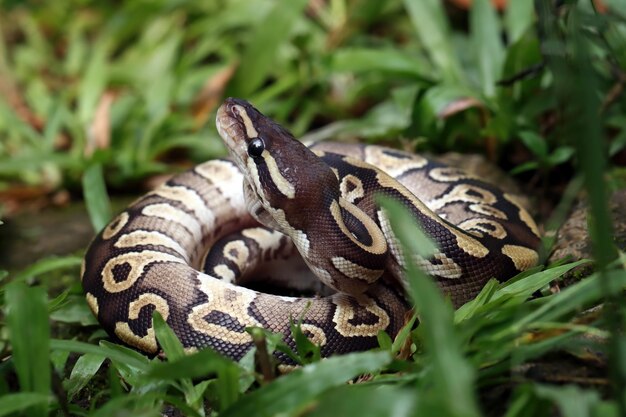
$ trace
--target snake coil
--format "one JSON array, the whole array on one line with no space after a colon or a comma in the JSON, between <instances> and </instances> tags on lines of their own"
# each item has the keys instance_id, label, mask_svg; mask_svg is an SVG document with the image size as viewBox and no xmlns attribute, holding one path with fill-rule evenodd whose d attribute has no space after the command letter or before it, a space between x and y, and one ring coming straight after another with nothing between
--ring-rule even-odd
<instances>
[{"instance_id":1,"label":"snake coil","mask_svg":"<svg viewBox=\"0 0 626 417\"><path fill-rule=\"evenodd\" d=\"M382 330L395 337L409 308L401 285L404 266L410 260L431 274L457 307L472 298L490 278L506 279L536 263L539 232L529 213L510 195L462 171L413 154L379 146L322 143L307 147L295 140L291 134L243 100L227 99L218 111L217 126L232 159L209 161L178 175L132 204L98 234L85 255L81 276L88 304L105 330L115 338L146 353L155 354L159 349L152 326L152 312L158 310L188 350L210 347L237 361L254 345L245 328L256 325L283 334L287 343L293 346L289 319L301 319L302 332L320 347L323 356L377 347L377 333ZM314 298L278 296L253 290L237 284L262 280L269 275L267 265L287 263L289 258L304 264L322 282L326 296ZM376 203L379 194L398 200L413 214L438 248L433 257L405 256L397 245L384 210ZM299 274L280 268L274 273L282 283L296 288L309 272ZM285 356L278 359L289 364Z\"/></svg>"}]
</instances>

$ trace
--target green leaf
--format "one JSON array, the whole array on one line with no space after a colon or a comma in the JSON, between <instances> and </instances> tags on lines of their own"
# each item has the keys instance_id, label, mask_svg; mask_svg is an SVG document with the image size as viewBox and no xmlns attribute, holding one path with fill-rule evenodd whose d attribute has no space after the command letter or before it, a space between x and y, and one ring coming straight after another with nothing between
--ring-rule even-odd
<instances>
[{"instance_id":1,"label":"green leaf","mask_svg":"<svg viewBox=\"0 0 626 417\"><path fill-rule=\"evenodd\" d=\"M510 175L517 175L524 172L537 169L539 168L539 164L538 161L529 161L519 165L509 171Z\"/></svg>"},{"instance_id":2,"label":"green leaf","mask_svg":"<svg viewBox=\"0 0 626 417\"><path fill-rule=\"evenodd\" d=\"M341 417L365 416L370 417L405 417L414 416L415 407L418 397L414 391L397 386L357 384L343 386L330 390L319 397L312 412L306 413L307 417L324 417L328 416Z\"/></svg>"},{"instance_id":3,"label":"green leaf","mask_svg":"<svg viewBox=\"0 0 626 417\"><path fill-rule=\"evenodd\" d=\"M404 0L404 4L406 8L420 40L429 55L432 59L435 66L441 74L443 79L449 82L459 82L463 79L460 62L456 59L457 55L452 46L450 28L444 11L442 2L438 0Z\"/></svg>"},{"instance_id":4,"label":"green leaf","mask_svg":"<svg viewBox=\"0 0 626 417\"><path fill-rule=\"evenodd\" d=\"M185 356L185 353L182 344L174 332L167 324L159 312L155 310L152 316L155 333L158 341L169 361L175 361Z\"/></svg>"},{"instance_id":5,"label":"green leaf","mask_svg":"<svg viewBox=\"0 0 626 417\"><path fill-rule=\"evenodd\" d=\"M9 332L9 338L12 345L12 358L22 391L40 394L45 396L49 395L51 387L51 365L49 357L50 335L47 306L47 296L43 287L27 287L24 283L17 281L6 286L5 301L7 312L7 325ZM30 416L47 416L47 403L38 405L30 410Z\"/></svg>"},{"instance_id":6,"label":"green leaf","mask_svg":"<svg viewBox=\"0 0 626 417\"><path fill-rule=\"evenodd\" d=\"M374 107L364 116L356 120L352 120L341 122L340 132L369 138L376 137L384 137L390 135L396 134L411 125L414 103L419 91L419 86L415 85L407 85L409 86L400 87L393 89L391 93L391 98L380 103Z\"/></svg>"},{"instance_id":7,"label":"green leaf","mask_svg":"<svg viewBox=\"0 0 626 417\"><path fill-rule=\"evenodd\" d=\"M504 48L502 44L498 18L495 9L489 0L473 0L470 15L470 27L472 44L478 64L479 75L483 94L487 97L493 97L496 92L496 81L501 77L504 58Z\"/></svg>"},{"instance_id":8,"label":"green leaf","mask_svg":"<svg viewBox=\"0 0 626 417\"><path fill-rule=\"evenodd\" d=\"M90 417L130 416L137 417L162 417L163 414L161 413L162 403L157 403L157 399L155 395L144 395L130 394L111 399L102 406L98 407L98 409L90 414ZM195 417L195 413L190 415Z\"/></svg>"},{"instance_id":9,"label":"green leaf","mask_svg":"<svg viewBox=\"0 0 626 417\"><path fill-rule=\"evenodd\" d=\"M459 323L472 317L480 308L491 300L499 284L496 279L490 279L477 296L472 300L468 302L456 310L454 319L455 323Z\"/></svg>"},{"instance_id":10,"label":"green leaf","mask_svg":"<svg viewBox=\"0 0 626 417\"><path fill-rule=\"evenodd\" d=\"M64 387L68 392L68 397L70 400L81 390L85 387L100 368L105 359L105 356L96 354L90 354L86 354L79 357L71 371L70 378L64 382Z\"/></svg>"},{"instance_id":11,"label":"green leaf","mask_svg":"<svg viewBox=\"0 0 626 417\"><path fill-rule=\"evenodd\" d=\"M609 283L608 289L601 281L600 275L596 273L574 285L566 288L554 295L541 301L541 306L520 317L513 323L511 323L505 331L513 333L518 333L527 326L534 322L543 321L554 321L574 312L578 311L582 308L602 299L604 290L609 294L617 294L626 288L626 273L621 270L617 271L610 271L606 272Z\"/></svg>"},{"instance_id":12,"label":"green leaf","mask_svg":"<svg viewBox=\"0 0 626 417\"><path fill-rule=\"evenodd\" d=\"M80 79L80 83L78 95L78 116L83 127L86 131L90 124L98 102L105 88L108 79L109 65L107 60L109 45L107 40L102 42L97 42L91 49L92 53L88 61L88 65L83 77Z\"/></svg>"},{"instance_id":13,"label":"green leaf","mask_svg":"<svg viewBox=\"0 0 626 417\"><path fill-rule=\"evenodd\" d=\"M99 346L83 342L72 340L64 340L52 339L50 342L50 348L54 350L59 350L87 354L101 355L118 362L123 363L136 368L142 371L148 371L150 364L150 360L137 352L121 346L102 341Z\"/></svg>"},{"instance_id":14,"label":"green leaf","mask_svg":"<svg viewBox=\"0 0 626 417\"><path fill-rule=\"evenodd\" d=\"M29 410L40 409L44 408L50 400L50 396L42 394L22 392L22 393L7 394L0 397L0 417L11 415L17 412L25 413Z\"/></svg>"},{"instance_id":15,"label":"green leaf","mask_svg":"<svg viewBox=\"0 0 626 417\"><path fill-rule=\"evenodd\" d=\"M548 162L552 165L557 165L569 161L573 156L576 150L572 147L566 146L562 146L557 148L552 152L548 158Z\"/></svg>"},{"instance_id":16,"label":"green leaf","mask_svg":"<svg viewBox=\"0 0 626 417\"><path fill-rule=\"evenodd\" d=\"M536 132L527 130L519 133L519 137L527 148L533 152L542 161L546 159L548 155L548 146L546 140Z\"/></svg>"},{"instance_id":17,"label":"green leaf","mask_svg":"<svg viewBox=\"0 0 626 417\"><path fill-rule=\"evenodd\" d=\"M495 301L501 298L506 297L510 299L518 299L518 303L529 298L533 293L547 285L551 282L556 280L569 271L576 267L589 262L587 259L547 269L543 271L535 273L522 279L513 278L508 282L503 284L503 286L493 294L490 301Z\"/></svg>"},{"instance_id":18,"label":"green leaf","mask_svg":"<svg viewBox=\"0 0 626 417\"><path fill-rule=\"evenodd\" d=\"M434 123L445 114L448 108L456 102L467 99L475 100L477 105L483 103L474 92L465 87L449 84L442 83L428 89L419 102L420 116L426 119L421 122L423 124Z\"/></svg>"},{"instance_id":19,"label":"green leaf","mask_svg":"<svg viewBox=\"0 0 626 417\"><path fill-rule=\"evenodd\" d=\"M97 325L98 321L92 313L83 296L73 295L71 296L66 296L64 300L54 300L62 303L58 305L50 306L51 311L50 316L51 319L58 322L69 323L77 323L83 326Z\"/></svg>"},{"instance_id":20,"label":"green leaf","mask_svg":"<svg viewBox=\"0 0 626 417\"><path fill-rule=\"evenodd\" d=\"M337 50L333 55L331 69L338 72L366 72L377 71L389 73L396 73L412 75L421 80L428 80L432 78L428 71L427 63L408 52L389 48L379 49L350 47Z\"/></svg>"},{"instance_id":21,"label":"green leaf","mask_svg":"<svg viewBox=\"0 0 626 417\"><path fill-rule=\"evenodd\" d=\"M286 2L277 2L264 18L254 29L242 55L240 64L233 78L232 85L235 90L233 94L242 97L248 96L256 90L273 71L279 58L278 53L282 45L288 42L293 28L302 17L302 11L309 1L303 0L293 0Z\"/></svg>"},{"instance_id":22,"label":"green leaf","mask_svg":"<svg viewBox=\"0 0 626 417\"><path fill-rule=\"evenodd\" d=\"M321 353L320 346L311 342L301 329L301 322L295 323L291 320L290 326L291 332L294 338L298 355L301 360L302 364L306 364L319 361L321 358Z\"/></svg>"},{"instance_id":23,"label":"green leaf","mask_svg":"<svg viewBox=\"0 0 626 417\"><path fill-rule=\"evenodd\" d=\"M534 390L538 396L549 400L557 405L563 417L595 417L594 409L600 402L600 396L597 391L587 390L572 385L566 386L551 386L538 384L534 386Z\"/></svg>"},{"instance_id":24,"label":"green leaf","mask_svg":"<svg viewBox=\"0 0 626 417\"><path fill-rule=\"evenodd\" d=\"M252 415L260 417L269 416L285 413L293 414L297 412L323 392L331 388L336 387L361 374L377 372L392 360L388 352L377 352L371 351L332 357L300 368L255 391L244 396L229 408L219 415L222 417L245 416Z\"/></svg>"},{"instance_id":25,"label":"green leaf","mask_svg":"<svg viewBox=\"0 0 626 417\"><path fill-rule=\"evenodd\" d=\"M404 324L396 336L391 347L391 350L394 355L398 353L402 348L411 335L411 332L415 323L417 320L417 314L413 314L410 320Z\"/></svg>"},{"instance_id":26,"label":"green leaf","mask_svg":"<svg viewBox=\"0 0 626 417\"><path fill-rule=\"evenodd\" d=\"M533 0L515 0L507 3L507 6L505 10L505 21L508 40L509 44L513 44L521 38L525 31L533 25L534 19L534 15Z\"/></svg>"},{"instance_id":27,"label":"green leaf","mask_svg":"<svg viewBox=\"0 0 626 417\"><path fill-rule=\"evenodd\" d=\"M82 261L82 257L70 256L65 257L51 257L39 260L35 262L27 268L18 273L13 276L13 281L22 281L31 279L55 270L64 269L79 266Z\"/></svg>"},{"instance_id":28,"label":"green leaf","mask_svg":"<svg viewBox=\"0 0 626 417\"><path fill-rule=\"evenodd\" d=\"M103 175L102 164L91 164L85 171L82 180L83 193L93 228L97 232L103 229L110 220L112 216L110 202L106 191L106 187Z\"/></svg>"},{"instance_id":29,"label":"green leaf","mask_svg":"<svg viewBox=\"0 0 626 417\"><path fill-rule=\"evenodd\" d=\"M171 360L167 362L153 364L146 376L151 379L175 380L185 378L197 378L206 377L218 373L221 369L232 367L236 369L239 368L235 363L210 349L204 349L197 352L177 358L176 360Z\"/></svg>"},{"instance_id":30,"label":"green leaf","mask_svg":"<svg viewBox=\"0 0 626 417\"><path fill-rule=\"evenodd\" d=\"M419 331L423 332L425 345L428 353L429 361L432 365L432 376L435 388L431 396L432 403L428 404L439 410L445 410L445 414L451 416L480 416L474 392L474 370L462 354L460 343L454 330L452 307L444 299L439 289L431 278L417 268L412 262L408 262L406 267L409 291L420 319ZM390 198L382 201L382 205L389 213L389 221L394 232L401 244L406 258L410 259L413 254L424 256L421 248L416 246L413 240L415 236L423 233L413 222L407 210L392 206ZM405 215L399 215L403 210Z\"/></svg>"}]
</instances>

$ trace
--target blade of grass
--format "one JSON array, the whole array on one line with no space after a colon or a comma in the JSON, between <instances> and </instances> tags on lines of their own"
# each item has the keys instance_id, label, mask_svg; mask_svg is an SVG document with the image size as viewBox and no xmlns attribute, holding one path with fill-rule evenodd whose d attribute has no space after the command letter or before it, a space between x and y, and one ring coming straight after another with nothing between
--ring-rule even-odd
<instances>
[{"instance_id":1,"label":"blade of grass","mask_svg":"<svg viewBox=\"0 0 626 417\"><path fill-rule=\"evenodd\" d=\"M385 49L359 48L353 47L338 50L333 54L332 61L332 70L340 72L350 71L353 72L363 72L378 71L390 73L396 73L412 75L417 79L425 81L431 81L432 77L428 70L428 64L422 60L407 52L395 49Z\"/></svg>"},{"instance_id":2,"label":"blade of grass","mask_svg":"<svg viewBox=\"0 0 626 417\"><path fill-rule=\"evenodd\" d=\"M129 349L103 342L99 346L83 342L72 340L66 340L52 339L50 342L50 348L54 350L59 350L87 354L101 355L113 360L125 363L138 369L144 371L149 370L150 360L144 356L136 352ZM123 349L116 349L111 346L122 348Z\"/></svg>"},{"instance_id":3,"label":"blade of grass","mask_svg":"<svg viewBox=\"0 0 626 417\"><path fill-rule=\"evenodd\" d=\"M81 356L76 362L71 372L69 380L64 381L64 387L68 393L68 399L70 400L86 386L100 368L105 359L103 355L92 354L90 353Z\"/></svg>"},{"instance_id":4,"label":"blade of grass","mask_svg":"<svg viewBox=\"0 0 626 417\"><path fill-rule=\"evenodd\" d=\"M434 390L426 408L433 407L439 410L444 410L447 416L480 416L474 391L474 369L463 356L458 338L454 331L453 314L452 308L444 299L438 288L431 278L416 267L412 262L407 262L407 277L410 293L420 318L420 331L423 331L424 341L433 369ZM411 254L423 254L421 248L415 248L415 236L421 236L420 240L427 240L421 229L416 227L413 221L406 221L409 214L388 199L380 199L386 211L394 233L404 248L403 252Z\"/></svg>"},{"instance_id":5,"label":"blade of grass","mask_svg":"<svg viewBox=\"0 0 626 417\"><path fill-rule=\"evenodd\" d=\"M92 164L86 169L82 179L83 192L91 222L95 232L98 232L103 229L112 217L110 202L106 191L106 187L103 175L103 169L101 164Z\"/></svg>"},{"instance_id":6,"label":"blade of grass","mask_svg":"<svg viewBox=\"0 0 626 417\"><path fill-rule=\"evenodd\" d=\"M12 357L18 377L20 388L23 392L31 392L45 396L49 395L51 387L51 364L49 359L50 343L50 330L47 307L47 296L43 287L29 287L21 282L15 282L7 285L5 295L5 303L7 307L7 325L12 346ZM29 415L43 417L48 415L47 403L40 403L30 409Z\"/></svg>"},{"instance_id":7,"label":"blade of grass","mask_svg":"<svg viewBox=\"0 0 626 417\"><path fill-rule=\"evenodd\" d=\"M241 58L241 63L236 72L231 83L233 95L244 97L248 96L261 85L276 65L279 50L281 45L289 41L289 35L294 27L302 17L302 11L309 1L303 0L294 0L287 2L275 3L273 8L268 12L266 16L255 28Z\"/></svg>"},{"instance_id":8,"label":"blade of grass","mask_svg":"<svg viewBox=\"0 0 626 417\"><path fill-rule=\"evenodd\" d=\"M477 61L482 90L483 94L487 97L493 97L496 92L496 81L500 78L505 55L500 34L499 21L495 9L488 0L473 0L470 15L470 27L472 44Z\"/></svg>"},{"instance_id":9,"label":"blade of grass","mask_svg":"<svg viewBox=\"0 0 626 417\"><path fill-rule=\"evenodd\" d=\"M174 380L184 378L199 378L208 376L219 372L221 368L228 367L233 367L237 368L236 364L230 360L209 349L203 349L203 350L190 354L168 362L156 363L152 365L146 376L151 379L155 379Z\"/></svg>"},{"instance_id":10,"label":"blade of grass","mask_svg":"<svg viewBox=\"0 0 626 417\"><path fill-rule=\"evenodd\" d=\"M44 407L50 401L50 397L47 395L35 393L29 393L23 392L21 393L9 394L5 395L0 398L0 417L11 415L17 412L21 412L25 413L26 411L35 407Z\"/></svg>"},{"instance_id":11,"label":"blade of grass","mask_svg":"<svg viewBox=\"0 0 626 417\"><path fill-rule=\"evenodd\" d=\"M185 356L183 347L179 339L165 321L159 312L155 310L153 314L153 325L157 339L165 354L169 361L175 361Z\"/></svg>"},{"instance_id":12,"label":"blade of grass","mask_svg":"<svg viewBox=\"0 0 626 417\"><path fill-rule=\"evenodd\" d=\"M52 257L43 259L35 262L25 269L13 276L12 281L22 281L31 279L52 271L80 266L83 257L71 256L67 256L65 257Z\"/></svg>"},{"instance_id":13,"label":"blade of grass","mask_svg":"<svg viewBox=\"0 0 626 417\"><path fill-rule=\"evenodd\" d=\"M604 142L604 129L599 110L601 107L599 81L593 66L594 57L592 51L594 47L583 35L583 17L577 7L570 7L565 33L558 33L558 26L555 21L556 11L548 0L544 0L539 3L538 11L541 28L546 35L546 41L561 48L545 49L549 53L545 56L554 75L556 95L564 110L564 129L576 149L579 163L583 176L583 181L589 197L589 229L593 244L592 248L595 261L607 304L605 312L611 333L609 355L609 367L613 390L619 406L621 414L626 415L626 354L626 338L621 330L625 327L624 295L612 291L611 275L608 271L609 264L616 258L617 252L613 242L612 222L608 206L608 194L604 176L606 170L607 160Z\"/></svg>"},{"instance_id":14,"label":"blade of grass","mask_svg":"<svg viewBox=\"0 0 626 417\"><path fill-rule=\"evenodd\" d=\"M509 45L512 44L521 38L524 33L533 23L534 16L533 9L533 0L516 0L508 3L505 12L505 22Z\"/></svg>"},{"instance_id":15,"label":"blade of grass","mask_svg":"<svg viewBox=\"0 0 626 417\"><path fill-rule=\"evenodd\" d=\"M606 293L603 287L603 277L597 273L574 285L566 288L562 291L548 298L536 301L541 304L540 307L521 316L515 322L510 324L504 331L505 333L518 334L534 322L545 321L552 321L557 320L568 314L578 311L582 308L600 300ZM609 271L607 277L611 282L611 286L609 294L619 294L626 286L626 274L622 271Z\"/></svg>"},{"instance_id":16,"label":"blade of grass","mask_svg":"<svg viewBox=\"0 0 626 417\"><path fill-rule=\"evenodd\" d=\"M564 386L560 387L544 385L534 385L534 391L538 397L547 399L557 405L563 417L590 417L595 415L594 410L601 400L598 392L581 388L576 386Z\"/></svg>"},{"instance_id":17,"label":"blade of grass","mask_svg":"<svg viewBox=\"0 0 626 417\"><path fill-rule=\"evenodd\" d=\"M159 312L155 310L153 314L153 324L157 339L165 354L169 361L175 361L184 357L185 353L182 344L172 329L167 324ZM203 408L201 400L203 392L198 393L192 382L191 378L181 378L179 381L181 390L184 394L186 403L200 412ZM205 389L205 385L201 386Z\"/></svg>"},{"instance_id":18,"label":"blade of grass","mask_svg":"<svg viewBox=\"0 0 626 417\"><path fill-rule=\"evenodd\" d=\"M322 392L342 384L358 375L377 372L392 360L388 352L376 352L370 351L334 357L303 367L243 397L220 415L222 417L228 417L254 415L260 417L282 414L294 414L311 401Z\"/></svg>"},{"instance_id":19,"label":"blade of grass","mask_svg":"<svg viewBox=\"0 0 626 417\"><path fill-rule=\"evenodd\" d=\"M342 386L323 394L319 399L313 411L306 416L313 417L323 417L327 416L340 417L366 416L371 417L407 417L415 415L415 406L418 399L409 389L386 385L381 386L377 385L358 384Z\"/></svg>"},{"instance_id":20,"label":"blade of grass","mask_svg":"<svg viewBox=\"0 0 626 417\"><path fill-rule=\"evenodd\" d=\"M424 47L441 74L443 79L453 83L462 81L463 77L460 64L451 42L451 33L447 18L444 11L442 2L438 0L404 0L404 4L419 38Z\"/></svg>"}]
</instances>

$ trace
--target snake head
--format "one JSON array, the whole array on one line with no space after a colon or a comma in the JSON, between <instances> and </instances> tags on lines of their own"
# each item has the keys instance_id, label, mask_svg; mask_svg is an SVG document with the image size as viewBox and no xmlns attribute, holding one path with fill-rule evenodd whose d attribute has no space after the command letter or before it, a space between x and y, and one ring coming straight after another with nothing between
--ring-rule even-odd
<instances>
[{"instance_id":1,"label":"snake head","mask_svg":"<svg viewBox=\"0 0 626 417\"><path fill-rule=\"evenodd\" d=\"M267 212L274 212L276 208L284 212L293 227L293 222L306 221L308 216L302 214L302 202L311 206L323 200L328 200L328 194L338 194L338 180L330 168L287 130L260 112L245 100L228 98L218 110L216 120L217 128L233 159L243 173L251 192L246 193L247 199L256 197Z\"/></svg>"}]
</instances>

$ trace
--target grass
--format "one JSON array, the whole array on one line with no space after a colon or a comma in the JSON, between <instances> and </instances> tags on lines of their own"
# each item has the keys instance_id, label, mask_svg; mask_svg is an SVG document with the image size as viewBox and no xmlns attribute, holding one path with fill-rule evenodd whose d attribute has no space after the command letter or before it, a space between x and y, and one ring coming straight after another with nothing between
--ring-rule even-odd
<instances>
[{"instance_id":1,"label":"grass","mask_svg":"<svg viewBox=\"0 0 626 417\"><path fill-rule=\"evenodd\" d=\"M275 336L251 329L261 353L234 363L208 350L184 356L179 342L159 317L155 317L156 334L169 360L149 359L129 349L107 342L88 311L77 277L82 254L35 260L23 271L0 272L0 415L120 415L157 416L166 405L191 416L296 415L334 415L551 416L626 415L626 378L623 293L626 283L620 252L615 249L607 202L609 192L620 180L605 181L626 146L625 99L621 93L626 79L626 6L622 0L607 1L610 13L598 14L590 1L513 1L501 16L483 0L476 0L467 17L448 11L439 0L292 2L230 0L206 2L162 0L109 3L84 0L39 3L6 1L0 3L0 191L6 211L26 204L24 189L43 199L65 188L74 196L82 192L95 230L100 229L112 215L107 192L134 192L145 177L183 168L224 153L211 119L223 96L243 96L301 136L382 141L421 151L478 151L534 185L537 198L559 207L545 225L554 231L580 183L588 193L595 273L553 295L547 286L581 263L560 263L536 268L505 283L490 282L476 299L454 312L427 277L411 268L407 275L420 326L407 326L395 340L380 334L380 349L318 361L315 348L301 339L294 357L309 365L276 379L270 367L257 370L281 344ZM565 375L565 384L549 383L524 372L524 368L553 357L597 361L606 353L608 379L574 385ZM390 207L393 226L400 231L413 231L402 212ZM408 248L414 248L415 231L402 240ZM600 312L585 309L602 304Z\"/></svg>"}]
</instances>

